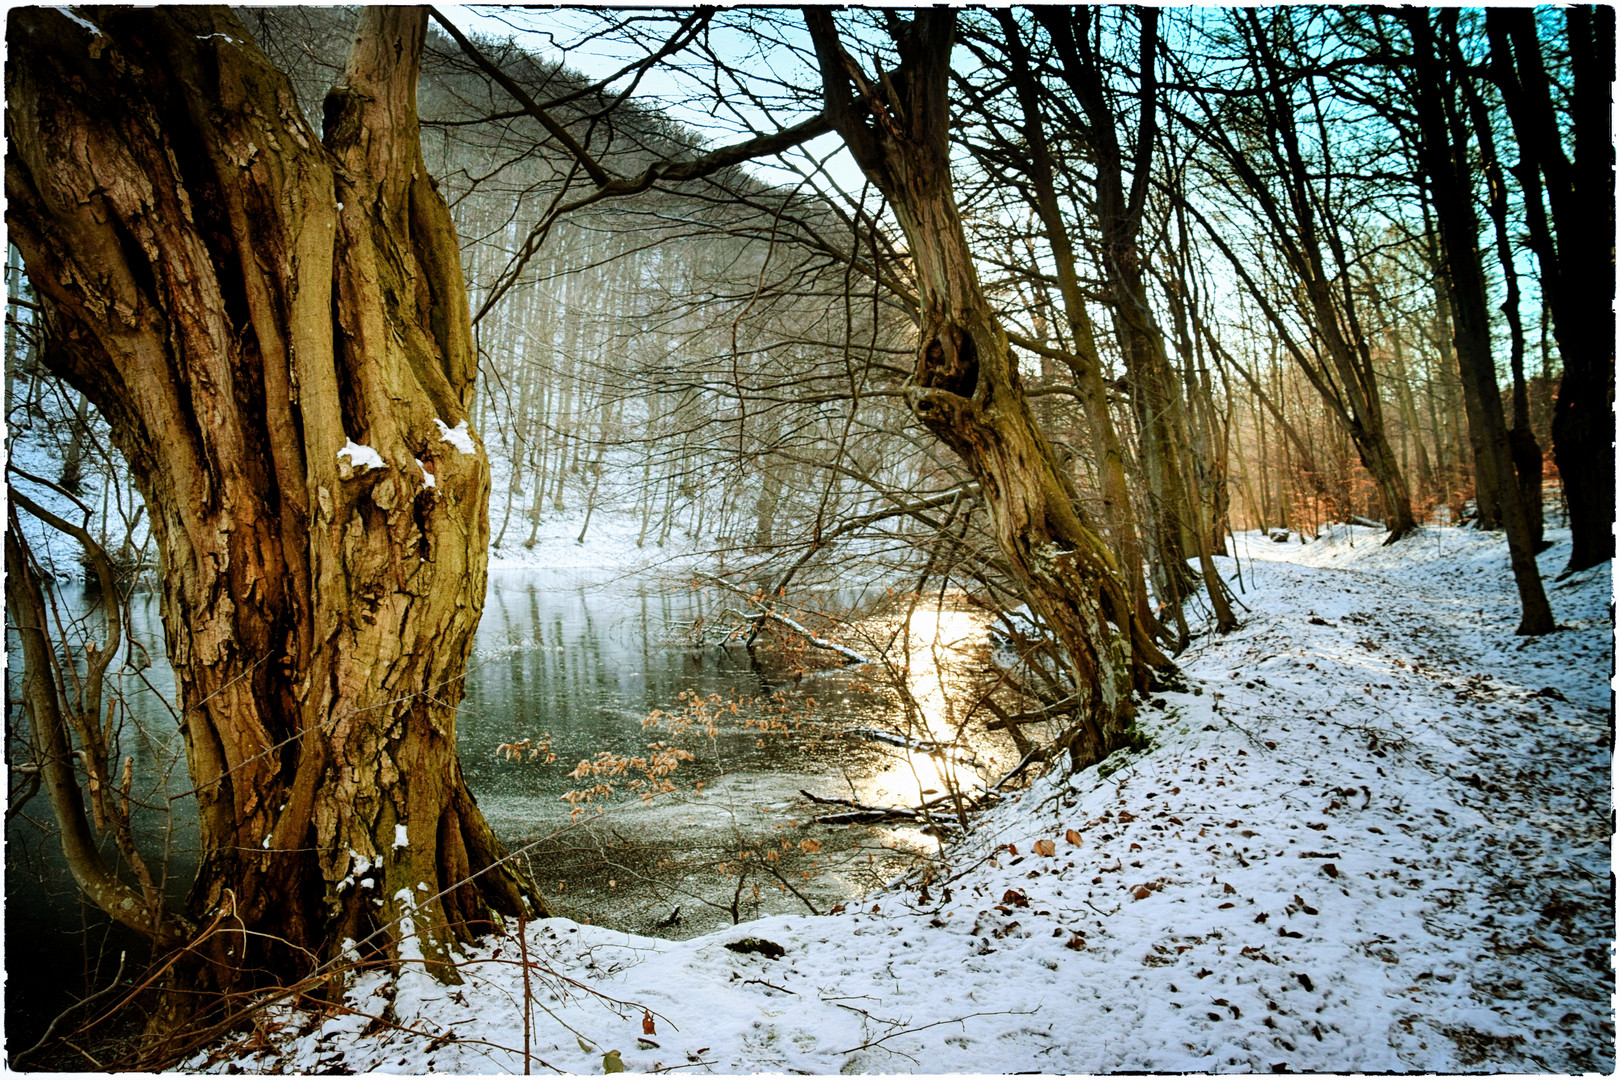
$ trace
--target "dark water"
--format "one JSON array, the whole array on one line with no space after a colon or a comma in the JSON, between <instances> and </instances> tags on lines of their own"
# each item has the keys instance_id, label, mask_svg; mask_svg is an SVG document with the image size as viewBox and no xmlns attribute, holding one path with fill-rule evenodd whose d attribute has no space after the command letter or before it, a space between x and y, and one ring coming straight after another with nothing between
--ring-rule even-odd
<instances>
[{"instance_id":1,"label":"dark water","mask_svg":"<svg viewBox=\"0 0 1620 1080\"><path fill-rule=\"evenodd\" d=\"M48 799L43 789L24 802L17 796L29 788L28 775L17 768L34 761L24 722L8 708L7 757L11 806L18 811L6 821L5 908L6 1031L8 1056L32 1046L55 1015L92 990L105 985L118 970L120 953L127 953L126 977L142 970L151 956L143 938L111 923L101 911L81 897L61 857ZM156 596L140 593L130 601L132 635L147 651L125 649L109 668L106 700L118 706L112 743L119 755L135 758L134 819L148 863L175 905L183 904L195 864L195 802L187 797L171 801L168 796L189 789L177 720L168 703L174 700L173 676L165 659ZM98 594L69 585L58 598L67 617L81 619L91 639L100 642L103 631ZM8 628L6 681L9 700L17 698L23 669L20 648ZM51 1067L89 1068L91 1061L55 1059Z\"/></svg>"},{"instance_id":2,"label":"dark water","mask_svg":"<svg viewBox=\"0 0 1620 1080\"><path fill-rule=\"evenodd\" d=\"M575 763L603 751L634 756L662 734L661 729L643 729L642 720L655 709L678 710L681 692L751 698L770 695L782 682L751 663L744 649L689 648L693 624L718 605L688 588L629 587L534 571L498 571L491 574L484 615L469 666L466 697L459 711L458 745L469 783L498 833L515 841L552 828L569 813L561 794L579 785L565 776ZM499 745L547 737L558 760L550 766L512 761L498 752ZM753 742L730 730L719 738L713 751L731 760Z\"/></svg>"},{"instance_id":3,"label":"dark water","mask_svg":"<svg viewBox=\"0 0 1620 1080\"><path fill-rule=\"evenodd\" d=\"M920 791L939 789L930 757L861 738L856 729L907 730L906 715L879 667L798 672L780 662L757 663L743 648L692 648L694 623L719 618L724 603L688 587L604 581L550 571L493 571L458 721L459 750L469 784L495 831L525 862L557 913L635 931L683 937L764 913L826 909L882 884L938 842L910 827L809 825L810 811L799 790L878 803L916 803ZM145 955L78 898L41 823L50 811L40 795L7 827L7 1042L27 1046L53 1013L117 966L116 948L129 947L134 971ZM167 863L177 902L188 884L194 821L191 799L176 799L168 816L163 776L173 794L189 788L171 711L172 679L162 655L157 605L148 595L132 605L133 628L153 656L150 668L119 679L129 707L120 744L150 781L142 832L157 864ZM646 802L615 777L615 793L572 814L564 793L595 783L567 776L577 763L602 753L643 758L658 740L691 754L666 780L675 788ZM690 718L701 699L703 716L683 734L641 723L654 710ZM548 740L554 762L501 751L502 745ZM1011 749L985 744L975 748L986 771L1006 764ZM13 727L8 736L12 763L30 760ZM921 702L937 696L913 678L912 690ZM928 667L926 649L911 657L913 671ZM856 606L862 598L845 594L836 600Z\"/></svg>"}]
</instances>

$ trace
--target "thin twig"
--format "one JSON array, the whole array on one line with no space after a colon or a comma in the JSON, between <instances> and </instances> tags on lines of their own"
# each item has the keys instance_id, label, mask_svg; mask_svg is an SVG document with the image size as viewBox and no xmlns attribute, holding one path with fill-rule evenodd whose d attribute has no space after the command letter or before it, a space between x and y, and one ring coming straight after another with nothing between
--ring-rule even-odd
<instances>
[{"instance_id":1,"label":"thin twig","mask_svg":"<svg viewBox=\"0 0 1620 1080\"><path fill-rule=\"evenodd\" d=\"M799 996L797 992L762 979L749 979L744 981L742 985L757 984L764 985L777 990Z\"/></svg>"},{"instance_id":2,"label":"thin twig","mask_svg":"<svg viewBox=\"0 0 1620 1080\"><path fill-rule=\"evenodd\" d=\"M918 1032L942 1025L954 1023L963 1023L966 1019L992 1015L1032 1015L1040 1010L1038 1006L1035 1010L1008 1010L988 1011L971 1013L961 1017L944 1020L898 1031L847 1050L836 1051L833 1053L842 1055L877 1046L888 1040L899 1036Z\"/></svg>"},{"instance_id":3,"label":"thin twig","mask_svg":"<svg viewBox=\"0 0 1620 1080\"><path fill-rule=\"evenodd\" d=\"M531 1063L532 995L526 933L527 919L523 916L518 916L518 937L524 996L524 1021L523 1044L524 1075L531 1075Z\"/></svg>"},{"instance_id":4,"label":"thin twig","mask_svg":"<svg viewBox=\"0 0 1620 1080\"><path fill-rule=\"evenodd\" d=\"M11 1064L14 1068L26 1057L32 1055L48 1042L60 1023L73 1012L110 993L117 989L119 981L124 971L127 952L121 949L119 967L110 984L75 1003L57 1015L51 1022L44 1033L34 1045L13 1056Z\"/></svg>"}]
</instances>

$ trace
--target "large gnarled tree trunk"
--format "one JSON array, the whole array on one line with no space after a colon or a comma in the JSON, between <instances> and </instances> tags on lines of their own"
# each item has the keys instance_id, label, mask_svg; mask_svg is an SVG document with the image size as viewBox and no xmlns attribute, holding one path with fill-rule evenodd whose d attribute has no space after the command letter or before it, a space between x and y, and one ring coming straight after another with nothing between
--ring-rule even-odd
<instances>
[{"instance_id":1,"label":"large gnarled tree trunk","mask_svg":"<svg viewBox=\"0 0 1620 1080\"><path fill-rule=\"evenodd\" d=\"M79 9L95 22L61 10L21 8L11 13L7 75L7 223L57 327L56 371L100 408L146 499L162 560L162 611L199 810L201 860L190 915L254 933L215 935L194 975L206 988L239 985L248 969L295 978L354 938L401 958L419 954L445 979L447 947L487 926L493 910L516 916L540 907L526 880L511 869L463 782L455 751L455 708L485 589L489 466L466 423L476 370L455 230L420 156L415 100L425 14L419 9L365 8L343 82L327 97L324 145L303 119L290 86L225 9Z\"/></svg>"},{"instance_id":2,"label":"large gnarled tree trunk","mask_svg":"<svg viewBox=\"0 0 1620 1080\"><path fill-rule=\"evenodd\" d=\"M1006 335L983 293L955 203L949 169L949 64L955 13L937 8L894 23L900 68L872 80L841 45L830 10L806 9L805 17L821 67L828 116L866 174L890 201L907 240L920 300L920 322L912 407L921 422L959 455L981 486L999 547L1069 658L1080 717L1066 738L1077 768L1099 760L1125 742L1134 713L1131 690L1148 686L1154 667L1169 667L1135 617L1131 597L1108 546L1080 517L1074 490L1027 404Z\"/></svg>"}]
</instances>

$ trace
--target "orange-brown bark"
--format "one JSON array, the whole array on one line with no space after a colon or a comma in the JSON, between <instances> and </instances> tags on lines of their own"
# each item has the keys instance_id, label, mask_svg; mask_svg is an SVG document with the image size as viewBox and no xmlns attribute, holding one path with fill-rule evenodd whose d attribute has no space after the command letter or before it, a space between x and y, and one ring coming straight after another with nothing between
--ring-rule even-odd
<instances>
[{"instance_id":1,"label":"orange-brown bark","mask_svg":"<svg viewBox=\"0 0 1620 1080\"><path fill-rule=\"evenodd\" d=\"M6 219L49 312L57 371L100 408L146 499L161 559L162 609L200 821L202 858L190 914L258 932L214 939L210 981L226 987L251 968L285 979L334 954L345 936L395 949L399 916L410 915L427 961L487 924L492 910L519 916L541 907L523 877L505 866L457 886L503 856L463 783L455 752L455 710L485 588L489 469L475 432L467 454L444 436L466 422L476 371L454 229L420 157L414 93L426 18L420 9L365 8L344 80L327 100L325 142L304 121L290 86L226 9L82 9L94 23L49 9L16 9L8 25ZM375 451L383 464L365 468L348 443Z\"/></svg>"}]
</instances>

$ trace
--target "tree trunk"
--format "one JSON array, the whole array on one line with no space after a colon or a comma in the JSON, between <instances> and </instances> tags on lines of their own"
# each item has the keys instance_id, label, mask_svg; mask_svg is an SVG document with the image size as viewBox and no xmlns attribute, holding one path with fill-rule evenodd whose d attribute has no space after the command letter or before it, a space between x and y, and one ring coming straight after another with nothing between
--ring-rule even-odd
<instances>
[{"instance_id":1,"label":"tree trunk","mask_svg":"<svg viewBox=\"0 0 1620 1080\"><path fill-rule=\"evenodd\" d=\"M1213 555L1225 553L1221 529L1226 517L1224 504L1227 479L1224 438L1216 432L1213 397L1202 355L1190 335L1186 306L1178 297L1195 297L1182 273L1180 289L1173 293L1171 300L1186 367L1183 374L1185 430L1193 475L1189 479L1189 502L1196 510L1199 528L1192 535L1201 574L1219 633L1227 633L1239 626L1230 606L1227 588L1213 562Z\"/></svg>"},{"instance_id":2,"label":"tree trunk","mask_svg":"<svg viewBox=\"0 0 1620 1080\"><path fill-rule=\"evenodd\" d=\"M1029 54L1011 14L997 13L1007 47L1009 75L1018 96L1024 121L1023 135L1028 146L1028 172L1033 190L1033 204L1046 234L1058 280L1065 318L1070 330L1073 359L1067 364L1080 395L1097 460L1105 526L1139 621L1155 636L1162 631L1148 601L1141 540L1126 476L1124 450L1110 414L1099 352L1076 266L1076 254L1057 194L1053 161L1039 105L1039 86Z\"/></svg>"},{"instance_id":3,"label":"tree trunk","mask_svg":"<svg viewBox=\"0 0 1620 1080\"><path fill-rule=\"evenodd\" d=\"M1417 149L1423 171L1430 177L1444 263L1446 285L1453 312L1456 347L1475 451L1475 467L1481 486L1488 481L1497 493L1522 610L1518 634L1541 634L1556 629L1537 566L1525 502L1516 482L1491 347L1485 282L1479 254L1479 228L1473 208L1471 175L1464 130L1455 103L1446 96L1446 80L1436 51L1438 43L1426 11L1408 9L1400 13L1414 38L1415 102L1420 137ZM1441 12L1442 26L1455 27L1456 11Z\"/></svg>"},{"instance_id":4,"label":"tree trunk","mask_svg":"<svg viewBox=\"0 0 1620 1080\"><path fill-rule=\"evenodd\" d=\"M1435 478L1422 435L1420 420L1412 393L1401 329L1400 325L1392 325L1389 334L1391 349L1392 371L1401 415L1415 449L1416 471L1421 498L1426 502L1433 497L1436 490Z\"/></svg>"},{"instance_id":5,"label":"tree trunk","mask_svg":"<svg viewBox=\"0 0 1620 1080\"><path fill-rule=\"evenodd\" d=\"M96 22L38 7L12 14L7 73L7 224L60 328L55 371L101 409L148 505L162 564L162 611L202 836L189 914L245 931L208 940L191 990L301 977L352 939L402 960L418 955L448 981L447 948L489 926L492 910L516 916L544 910L526 879L510 867L463 781L455 750L455 709L485 590L489 464L467 420L476 368L454 228L421 159L414 102L425 15L420 9L364 8L343 82L326 98L324 146L303 120L290 86L223 8L84 9Z\"/></svg>"},{"instance_id":6,"label":"tree trunk","mask_svg":"<svg viewBox=\"0 0 1620 1080\"><path fill-rule=\"evenodd\" d=\"M1508 202L1504 172L1496 154L1496 144L1488 106L1471 78L1458 78L1478 146L1479 160L1488 191L1487 207L1495 238L1495 247L1506 293L1501 309L1508 324L1514 410L1513 423L1507 433L1513 475L1503 481L1516 483L1524 503L1533 551L1543 551L1542 453L1530 426L1527 388L1524 371L1524 335L1520 305L1520 290L1508 219ZM1454 38L1447 40L1447 61L1457 72L1465 69L1467 65Z\"/></svg>"},{"instance_id":7,"label":"tree trunk","mask_svg":"<svg viewBox=\"0 0 1620 1080\"><path fill-rule=\"evenodd\" d=\"M1100 253L1116 334L1125 360L1141 444L1141 463L1147 476L1156 581L1161 601L1169 605L1179 630L1178 649L1186 646L1187 632L1182 606L1198 578L1188 566L1188 540L1199 529L1188 504L1183 432L1178 430L1177 400L1162 332L1153 318L1144 276L1139 236L1158 124L1154 68L1157 45L1157 11L1140 8L1141 101L1130 189L1125 186L1126 155L1115 132L1116 119L1091 32L1092 9L1079 7L1071 9L1037 8L1034 15L1051 38L1061 63L1060 74L1080 104L1087 123L1074 125L1095 165L1095 201Z\"/></svg>"},{"instance_id":8,"label":"tree trunk","mask_svg":"<svg viewBox=\"0 0 1620 1080\"><path fill-rule=\"evenodd\" d=\"M100 718L105 673L120 646L121 608L112 564L86 531L59 520L14 491L5 540L6 605L24 664L17 695L27 718L27 739L43 787L49 798L65 863L82 893L115 920L147 937L159 950L182 947L196 928L164 909L162 890L138 850L130 823L128 789L112 778L118 763L109 753ZM102 642L85 641L79 650L63 649L61 639L51 634L55 605L47 602L41 582L49 578L37 565L17 521L18 504L67 535L78 536L102 590L106 629ZM122 880L106 851L108 837L136 880L134 887ZM78 774L81 768L91 781L91 813L87 816ZM72 665L71 672L62 670L63 660ZM82 653L82 666L72 654Z\"/></svg>"},{"instance_id":9,"label":"tree trunk","mask_svg":"<svg viewBox=\"0 0 1620 1080\"><path fill-rule=\"evenodd\" d=\"M1533 10L1491 10L1487 16L1491 74L1501 91L1516 138L1520 161L1513 171L1523 189L1526 231L1542 271L1542 286L1564 367L1553 415L1552 443L1569 510L1572 545L1568 571L1583 569L1611 558L1614 550L1615 481L1613 447L1615 292L1613 154L1608 113L1614 69L1615 14L1612 8L1576 6L1565 11L1571 80L1567 126L1574 131L1574 160L1565 153L1559 134L1567 127L1555 113Z\"/></svg>"},{"instance_id":10,"label":"tree trunk","mask_svg":"<svg viewBox=\"0 0 1620 1080\"><path fill-rule=\"evenodd\" d=\"M768 553L776 543L775 525L783 484L781 472L783 465L769 457L760 463L761 477L761 488L755 502L755 522L751 547Z\"/></svg>"},{"instance_id":11,"label":"tree trunk","mask_svg":"<svg viewBox=\"0 0 1620 1080\"><path fill-rule=\"evenodd\" d=\"M1336 172L1319 100L1307 114L1289 96L1298 76L1284 64L1284 52L1297 42L1299 30L1286 8L1265 19L1255 10L1243 14L1243 31L1256 84L1253 103L1261 109L1270 137L1238 146L1234 130L1213 117L1198 133L1221 153L1252 196L1299 293L1300 314L1316 333L1308 354L1278 315L1259 284L1203 215L1190 211L1230 262L1355 447L1362 464L1373 477L1385 509L1388 545L1416 530L1409 487L1388 440L1374 365L1367 339L1361 328L1345 237L1351 225L1323 185L1323 171L1330 177ZM1314 149L1321 162L1309 162L1299 128L1300 122L1317 125L1323 134Z\"/></svg>"},{"instance_id":12,"label":"tree trunk","mask_svg":"<svg viewBox=\"0 0 1620 1080\"><path fill-rule=\"evenodd\" d=\"M1614 167L1615 155L1610 114L1615 73L1616 11L1608 5L1572 5L1564 10L1571 55L1575 156L1571 166L1571 213L1555 212L1561 259L1568 259L1572 272L1563 283L1565 296L1581 314L1583 325L1573 329L1553 421L1555 452L1566 477L1572 541L1568 570L1575 571L1613 558L1616 481L1614 461L1615 333L1614 297L1616 288ZM1596 223L1584 207L1597 207Z\"/></svg>"},{"instance_id":13,"label":"tree trunk","mask_svg":"<svg viewBox=\"0 0 1620 1080\"><path fill-rule=\"evenodd\" d=\"M1458 405L1460 386L1452 329L1451 303L1446 290L1438 254L1432 251L1431 241L1425 240L1423 248L1431 273L1431 283L1435 299L1432 342L1440 359L1429 385L1429 400L1431 423L1435 428L1440 471L1445 487L1444 497L1453 511L1452 520L1458 523L1463 494L1471 484L1475 487L1470 452L1463 449L1466 436L1460 416L1464 412ZM1432 239L1433 229L1427 204L1425 204L1425 228Z\"/></svg>"},{"instance_id":14,"label":"tree trunk","mask_svg":"<svg viewBox=\"0 0 1620 1080\"><path fill-rule=\"evenodd\" d=\"M820 63L829 117L865 173L888 198L905 234L919 294L920 322L911 406L923 425L956 452L980 484L999 548L1067 656L1075 692L1081 699L1077 723L1065 736L1074 766L1082 769L1125 743L1134 717L1131 690L1148 688L1155 665L1169 666L1135 618L1130 596L1107 545L1081 520L1073 488L1029 408L1007 337L983 293L954 200L949 167L949 67L955 12L934 8L892 25L903 62L875 84L842 47L829 10L811 8L803 13Z\"/></svg>"}]
</instances>

